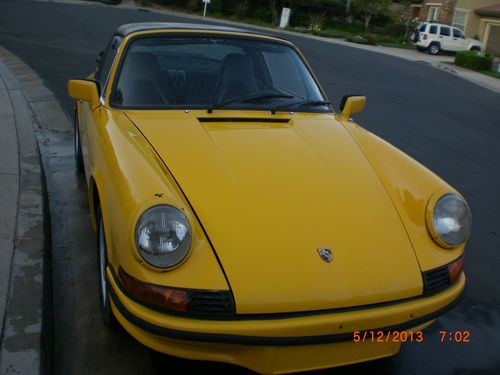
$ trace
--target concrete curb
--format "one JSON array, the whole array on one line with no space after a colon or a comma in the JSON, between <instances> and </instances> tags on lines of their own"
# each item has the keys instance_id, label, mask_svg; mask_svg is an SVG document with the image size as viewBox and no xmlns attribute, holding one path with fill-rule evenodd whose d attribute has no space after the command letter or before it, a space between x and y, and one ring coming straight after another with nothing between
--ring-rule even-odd
<instances>
[{"instance_id":1,"label":"concrete curb","mask_svg":"<svg viewBox=\"0 0 500 375\"><path fill-rule=\"evenodd\" d=\"M0 348L0 374L43 374L51 372L51 324L50 241L50 230L47 195L44 173L36 135L37 116L32 105L33 96L26 93L30 91L29 83L34 74L26 65L8 51L0 46L0 76L9 98L17 136L19 175L17 205L17 214L13 239L13 248L10 272L10 280L7 291L7 299Z\"/></svg>"}]
</instances>

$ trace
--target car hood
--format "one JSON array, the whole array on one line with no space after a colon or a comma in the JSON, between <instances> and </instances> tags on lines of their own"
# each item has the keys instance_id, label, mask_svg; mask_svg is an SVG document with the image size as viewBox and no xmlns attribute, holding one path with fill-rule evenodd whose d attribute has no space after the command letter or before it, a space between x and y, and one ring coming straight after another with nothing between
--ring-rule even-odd
<instances>
[{"instance_id":1,"label":"car hood","mask_svg":"<svg viewBox=\"0 0 500 375\"><path fill-rule=\"evenodd\" d=\"M238 314L251 314L308 311L372 304L411 297L422 293L422 277L416 257L400 217L372 166L345 128L330 114L271 115L261 112L263 119L230 118L236 114L228 110L219 115L208 115L204 112L170 111L168 117L161 111L129 111L127 115L149 141L173 175L192 206L214 248L233 292ZM318 248L330 248L334 256L331 264L321 259Z\"/></svg>"}]
</instances>

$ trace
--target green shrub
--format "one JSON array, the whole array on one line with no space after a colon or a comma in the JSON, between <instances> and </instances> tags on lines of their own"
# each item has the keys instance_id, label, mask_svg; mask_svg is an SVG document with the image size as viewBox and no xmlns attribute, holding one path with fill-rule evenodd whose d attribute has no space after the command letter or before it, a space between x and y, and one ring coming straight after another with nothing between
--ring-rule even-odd
<instances>
[{"instance_id":1,"label":"green shrub","mask_svg":"<svg viewBox=\"0 0 500 375\"><path fill-rule=\"evenodd\" d=\"M377 39L374 35L368 34L367 33L364 37L365 41L366 39L366 44L375 45L379 44L378 43Z\"/></svg>"},{"instance_id":2,"label":"green shrub","mask_svg":"<svg viewBox=\"0 0 500 375\"><path fill-rule=\"evenodd\" d=\"M325 22L327 18L325 13L311 13L309 16L308 28L311 33L317 36L322 29Z\"/></svg>"},{"instance_id":3,"label":"green shrub","mask_svg":"<svg viewBox=\"0 0 500 375\"><path fill-rule=\"evenodd\" d=\"M309 32L308 28L301 26L295 26L297 27L292 27L291 30L296 32L303 33L307 33Z\"/></svg>"},{"instance_id":4,"label":"green shrub","mask_svg":"<svg viewBox=\"0 0 500 375\"><path fill-rule=\"evenodd\" d=\"M186 3L186 5L187 9L194 12L200 10L200 2L197 0L188 0Z\"/></svg>"},{"instance_id":5,"label":"green shrub","mask_svg":"<svg viewBox=\"0 0 500 375\"><path fill-rule=\"evenodd\" d=\"M233 9L234 14L237 18L242 19L243 19L247 16L250 5L248 1L249 0L242 0L237 3Z\"/></svg>"},{"instance_id":6,"label":"green shrub","mask_svg":"<svg viewBox=\"0 0 500 375\"><path fill-rule=\"evenodd\" d=\"M254 12L252 16L256 19L267 23L271 23L273 22L272 13L269 7L258 7Z\"/></svg>"},{"instance_id":7,"label":"green shrub","mask_svg":"<svg viewBox=\"0 0 500 375\"><path fill-rule=\"evenodd\" d=\"M345 38L346 41L359 44L368 44L368 42L365 38L360 35L350 35Z\"/></svg>"},{"instance_id":8,"label":"green shrub","mask_svg":"<svg viewBox=\"0 0 500 375\"><path fill-rule=\"evenodd\" d=\"M491 70L493 59L491 55L481 52L477 51L459 51L456 55L455 60L455 64L472 70L479 71L484 71Z\"/></svg>"},{"instance_id":9,"label":"green shrub","mask_svg":"<svg viewBox=\"0 0 500 375\"><path fill-rule=\"evenodd\" d=\"M308 20L309 22L309 13L299 10L295 10L291 12L290 21L290 26L307 26L309 25Z\"/></svg>"},{"instance_id":10,"label":"green shrub","mask_svg":"<svg viewBox=\"0 0 500 375\"><path fill-rule=\"evenodd\" d=\"M345 16L340 17L336 16L336 17L329 18L325 24L325 28L334 28L338 30L342 30L348 32L352 34L359 33L364 31L364 24L354 19L352 23L347 22Z\"/></svg>"},{"instance_id":11,"label":"green shrub","mask_svg":"<svg viewBox=\"0 0 500 375\"><path fill-rule=\"evenodd\" d=\"M121 0L89 0L91 1L100 2L106 4L113 5L117 5L121 3Z\"/></svg>"},{"instance_id":12,"label":"green shrub","mask_svg":"<svg viewBox=\"0 0 500 375\"><path fill-rule=\"evenodd\" d=\"M373 36L369 35L362 36L360 35L350 35L345 38L346 41L355 43L360 44L362 44L377 45L377 41Z\"/></svg>"},{"instance_id":13,"label":"green shrub","mask_svg":"<svg viewBox=\"0 0 500 375\"><path fill-rule=\"evenodd\" d=\"M404 42L401 37L394 36L385 34L379 35L370 33L369 35L379 43L389 43L398 44Z\"/></svg>"},{"instance_id":14,"label":"green shrub","mask_svg":"<svg viewBox=\"0 0 500 375\"><path fill-rule=\"evenodd\" d=\"M350 35L350 34L345 32L334 30L321 30L318 34L319 36L331 38L344 38Z\"/></svg>"}]
</instances>

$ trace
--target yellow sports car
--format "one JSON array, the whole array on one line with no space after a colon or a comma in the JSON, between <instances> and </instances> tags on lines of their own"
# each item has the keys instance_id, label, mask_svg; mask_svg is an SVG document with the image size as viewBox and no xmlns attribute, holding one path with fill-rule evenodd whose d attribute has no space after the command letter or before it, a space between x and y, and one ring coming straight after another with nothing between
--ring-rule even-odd
<instances>
[{"instance_id":1,"label":"yellow sports car","mask_svg":"<svg viewBox=\"0 0 500 375\"><path fill-rule=\"evenodd\" d=\"M471 225L471 213L462 195L411 158L353 122L350 116L364 109L364 96L345 96L338 111L333 109L307 62L295 46L284 39L228 27L167 23L139 23L119 26L99 61L97 70L85 80L69 80L67 93L76 100L75 127L76 168L86 174L93 227L97 230L101 308L104 321L111 324L117 321L138 341L157 351L185 358L233 363L261 373L285 373L344 365L397 354L403 341L424 341L423 328L456 304L464 289L463 256Z\"/></svg>"}]
</instances>

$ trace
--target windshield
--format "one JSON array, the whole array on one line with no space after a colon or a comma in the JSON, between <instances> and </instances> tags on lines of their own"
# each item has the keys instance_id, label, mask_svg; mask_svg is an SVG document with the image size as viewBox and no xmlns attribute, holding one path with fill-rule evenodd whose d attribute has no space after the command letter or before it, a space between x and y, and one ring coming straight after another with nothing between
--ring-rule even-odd
<instances>
[{"instance_id":1,"label":"windshield","mask_svg":"<svg viewBox=\"0 0 500 375\"><path fill-rule=\"evenodd\" d=\"M274 109L285 108L290 111L297 110L313 112L324 112L330 110L316 83L304 63L294 49L283 44L232 37L182 36L167 37L153 36L132 41L124 58L111 100L113 105L122 108L147 109L155 108L170 109L204 108L211 110L217 108L236 109ZM304 102L313 103L304 107Z\"/></svg>"}]
</instances>

